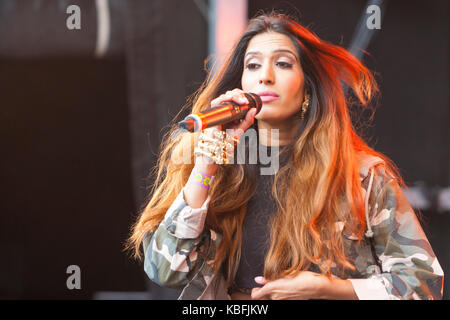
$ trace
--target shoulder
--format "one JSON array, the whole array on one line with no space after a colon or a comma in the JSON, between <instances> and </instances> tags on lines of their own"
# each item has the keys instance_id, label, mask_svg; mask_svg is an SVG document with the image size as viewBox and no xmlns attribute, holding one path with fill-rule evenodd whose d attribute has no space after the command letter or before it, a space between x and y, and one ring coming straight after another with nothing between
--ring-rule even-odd
<instances>
[{"instance_id":1,"label":"shoulder","mask_svg":"<svg viewBox=\"0 0 450 320\"><path fill-rule=\"evenodd\" d=\"M390 182L394 179L394 177L389 168L385 160L378 156L362 152L357 153L358 166L359 174L362 187L365 191L369 191L373 193L377 193Z\"/></svg>"},{"instance_id":2,"label":"shoulder","mask_svg":"<svg viewBox=\"0 0 450 320\"><path fill-rule=\"evenodd\" d=\"M366 208L369 212L365 215L371 216L380 210L380 208L391 208L397 205L401 199L400 188L397 180L391 172L385 160L378 156L365 153L359 153L358 156L360 181Z\"/></svg>"},{"instance_id":3,"label":"shoulder","mask_svg":"<svg viewBox=\"0 0 450 320\"><path fill-rule=\"evenodd\" d=\"M358 154L357 152L357 157L359 168L359 172L361 181L362 181L368 177L370 173L371 168L375 169L376 167L378 172L380 173L384 173L384 169L385 161L379 157L363 152L359 152Z\"/></svg>"}]
</instances>

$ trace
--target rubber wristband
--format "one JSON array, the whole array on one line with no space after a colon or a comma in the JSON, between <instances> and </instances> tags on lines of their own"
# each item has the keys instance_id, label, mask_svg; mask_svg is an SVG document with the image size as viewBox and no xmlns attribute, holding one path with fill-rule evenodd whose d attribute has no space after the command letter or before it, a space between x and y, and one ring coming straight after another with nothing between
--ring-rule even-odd
<instances>
[{"instance_id":1,"label":"rubber wristband","mask_svg":"<svg viewBox=\"0 0 450 320\"><path fill-rule=\"evenodd\" d=\"M193 172L199 173L203 176L205 176L211 179L213 176L207 174L195 168L194 168Z\"/></svg>"},{"instance_id":2,"label":"rubber wristband","mask_svg":"<svg viewBox=\"0 0 450 320\"><path fill-rule=\"evenodd\" d=\"M211 183L214 178L214 176L209 175L200 171L196 169L195 168L192 172L189 180L194 183L206 189L209 189Z\"/></svg>"},{"instance_id":3,"label":"rubber wristband","mask_svg":"<svg viewBox=\"0 0 450 320\"><path fill-rule=\"evenodd\" d=\"M200 183L196 181L191 181L191 182L204 188L208 190L209 190L210 186L209 185L205 185L202 183Z\"/></svg>"}]
</instances>

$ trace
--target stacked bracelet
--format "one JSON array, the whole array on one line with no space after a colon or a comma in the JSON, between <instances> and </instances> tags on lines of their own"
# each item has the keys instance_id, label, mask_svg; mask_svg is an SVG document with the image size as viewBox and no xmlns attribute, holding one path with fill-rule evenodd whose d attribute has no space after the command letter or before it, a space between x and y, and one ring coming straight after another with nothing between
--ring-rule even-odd
<instances>
[{"instance_id":1,"label":"stacked bracelet","mask_svg":"<svg viewBox=\"0 0 450 320\"><path fill-rule=\"evenodd\" d=\"M209 190L211 184L214 178L215 177L199 171L196 169L194 170L193 170L189 179L189 181L198 185L208 190Z\"/></svg>"},{"instance_id":2,"label":"stacked bracelet","mask_svg":"<svg viewBox=\"0 0 450 320\"><path fill-rule=\"evenodd\" d=\"M201 131L199 138L198 146L194 150L194 156L200 155L204 156L211 160L217 164L228 164L233 156L235 146L236 146L239 140L229 135L225 132L214 127L210 128L207 128Z\"/></svg>"}]
</instances>

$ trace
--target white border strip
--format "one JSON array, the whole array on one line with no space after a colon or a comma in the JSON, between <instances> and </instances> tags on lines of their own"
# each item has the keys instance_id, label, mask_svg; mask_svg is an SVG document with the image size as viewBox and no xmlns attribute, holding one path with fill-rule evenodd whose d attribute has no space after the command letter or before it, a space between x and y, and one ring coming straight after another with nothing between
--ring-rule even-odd
<instances>
[{"instance_id":1,"label":"white border strip","mask_svg":"<svg viewBox=\"0 0 450 320\"><path fill-rule=\"evenodd\" d=\"M111 30L110 21L110 16L109 5L108 0L97 0L95 1L97 12L97 40L96 44L95 53L94 52L95 57L99 58L103 57L106 53L109 45L110 37L110 28Z\"/></svg>"}]
</instances>

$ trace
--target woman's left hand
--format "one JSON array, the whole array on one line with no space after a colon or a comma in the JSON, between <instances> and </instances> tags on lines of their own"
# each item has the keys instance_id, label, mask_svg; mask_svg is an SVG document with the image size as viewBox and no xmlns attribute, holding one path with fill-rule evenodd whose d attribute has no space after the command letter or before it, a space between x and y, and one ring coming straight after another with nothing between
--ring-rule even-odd
<instances>
[{"instance_id":1,"label":"woman's left hand","mask_svg":"<svg viewBox=\"0 0 450 320\"><path fill-rule=\"evenodd\" d=\"M321 299L321 293L324 289L327 280L326 277L320 274L308 271L303 271L294 277L286 277L271 281L266 280L262 277L256 277L255 280L258 284L264 285L262 287L252 289L251 295L252 299L271 300L296 300L317 299Z\"/></svg>"}]
</instances>

